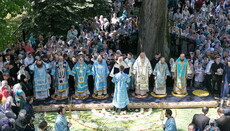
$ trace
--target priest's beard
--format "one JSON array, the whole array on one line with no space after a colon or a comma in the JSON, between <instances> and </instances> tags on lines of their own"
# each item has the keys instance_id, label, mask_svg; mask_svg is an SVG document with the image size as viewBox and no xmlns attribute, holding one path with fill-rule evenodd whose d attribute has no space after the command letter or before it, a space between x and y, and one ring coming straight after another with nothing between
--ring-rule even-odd
<instances>
[{"instance_id":1,"label":"priest's beard","mask_svg":"<svg viewBox=\"0 0 230 131\"><path fill-rule=\"evenodd\" d=\"M36 63L36 64L38 68L42 68L43 67L43 63L40 64Z\"/></svg>"},{"instance_id":2,"label":"priest's beard","mask_svg":"<svg viewBox=\"0 0 230 131\"><path fill-rule=\"evenodd\" d=\"M145 59L143 58L141 58L141 63L144 63L145 61Z\"/></svg>"}]
</instances>

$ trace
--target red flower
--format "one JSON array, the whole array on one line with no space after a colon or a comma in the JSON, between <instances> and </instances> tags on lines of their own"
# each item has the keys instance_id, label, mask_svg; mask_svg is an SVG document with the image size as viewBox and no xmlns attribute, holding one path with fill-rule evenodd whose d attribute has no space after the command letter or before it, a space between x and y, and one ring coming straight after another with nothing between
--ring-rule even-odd
<instances>
[{"instance_id":1,"label":"red flower","mask_svg":"<svg viewBox=\"0 0 230 131\"><path fill-rule=\"evenodd\" d=\"M147 112L148 112L148 110L144 111Z\"/></svg>"},{"instance_id":2,"label":"red flower","mask_svg":"<svg viewBox=\"0 0 230 131\"><path fill-rule=\"evenodd\" d=\"M115 118L118 118L116 115Z\"/></svg>"},{"instance_id":3,"label":"red flower","mask_svg":"<svg viewBox=\"0 0 230 131\"><path fill-rule=\"evenodd\" d=\"M138 117L138 115L135 116Z\"/></svg>"}]
</instances>

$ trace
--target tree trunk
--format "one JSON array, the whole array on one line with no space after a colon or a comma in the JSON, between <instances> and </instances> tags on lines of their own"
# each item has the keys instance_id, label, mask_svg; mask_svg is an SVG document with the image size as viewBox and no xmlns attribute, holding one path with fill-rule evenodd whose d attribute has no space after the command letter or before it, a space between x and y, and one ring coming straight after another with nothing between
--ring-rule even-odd
<instances>
[{"instance_id":1,"label":"tree trunk","mask_svg":"<svg viewBox=\"0 0 230 131\"><path fill-rule=\"evenodd\" d=\"M138 52L145 52L148 58L152 59L155 53L159 52L167 59L168 59L170 50L169 51L169 47L167 37L168 33L167 24L167 4L166 0L143 0L143 2L140 10L139 27L139 35L138 48Z\"/></svg>"}]
</instances>

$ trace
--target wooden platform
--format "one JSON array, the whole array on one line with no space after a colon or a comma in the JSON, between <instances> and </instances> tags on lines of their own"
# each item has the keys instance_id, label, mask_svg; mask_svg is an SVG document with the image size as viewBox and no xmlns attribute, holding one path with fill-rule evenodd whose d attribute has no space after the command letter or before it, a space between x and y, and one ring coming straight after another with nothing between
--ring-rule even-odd
<instances>
[{"instance_id":1,"label":"wooden platform","mask_svg":"<svg viewBox=\"0 0 230 131\"><path fill-rule=\"evenodd\" d=\"M218 102L216 101L202 101L198 102L163 102L157 103L153 102L147 103L132 103L128 105L128 108L155 108L159 109L166 108L175 108L173 109L180 108L193 108L206 107L216 107L218 106ZM99 104L63 104L59 104L45 105L33 106L34 110L34 111L39 112L52 111L56 111L59 105L60 106L64 106L68 111L70 107L72 111L73 110L84 110L101 109L112 109L113 107L112 103L103 103Z\"/></svg>"}]
</instances>

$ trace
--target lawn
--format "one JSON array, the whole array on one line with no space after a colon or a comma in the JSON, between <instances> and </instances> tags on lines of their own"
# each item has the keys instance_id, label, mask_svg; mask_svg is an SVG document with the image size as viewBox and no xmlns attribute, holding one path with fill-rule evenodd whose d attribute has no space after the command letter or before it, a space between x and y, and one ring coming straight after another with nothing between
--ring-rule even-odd
<instances>
[{"instance_id":1,"label":"lawn","mask_svg":"<svg viewBox=\"0 0 230 131\"><path fill-rule=\"evenodd\" d=\"M164 123L166 119L164 116L164 110L160 109L133 109L126 112L122 112L120 113L122 114L118 115L112 110L102 110L80 111L72 111L72 113L68 112L67 113L66 115L68 120L72 123L71 131L87 131L97 130L121 131L119 130L142 131L146 130L151 131L158 131L162 130L161 126L163 121L163 123ZM187 129L188 124L192 121L192 118L194 114L201 113L201 108L191 108L187 109L172 109L176 122L178 131L186 131ZM49 123L49 130L54 130L53 127L54 127L56 112L45 112L41 113L36 113L35 118L36 116L35 125L40 121L44 119ZM218 110L215 108L211 108L207 116L211 118L218 118L216 110Z\"/></svg>"}]
</instances>

